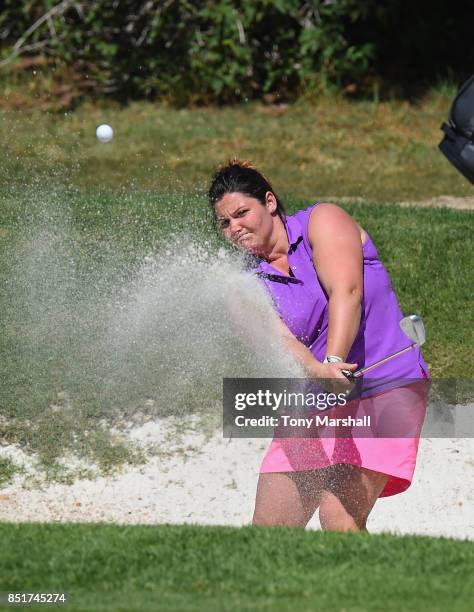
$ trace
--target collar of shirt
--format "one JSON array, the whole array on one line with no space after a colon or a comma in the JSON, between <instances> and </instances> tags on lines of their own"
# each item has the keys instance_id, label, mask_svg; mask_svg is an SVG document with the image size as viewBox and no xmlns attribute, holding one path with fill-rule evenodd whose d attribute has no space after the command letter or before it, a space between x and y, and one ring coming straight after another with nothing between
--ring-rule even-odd
<instances>
[{"instance_id":1,"label":"collar of shirt","mask_svg":"<svg viewBox=\"0 0 474 612\"><path fill-rule=\"evenodd\" d=\"M260 277L279 282L302 283L298 278L285 274L273 267L270 263L263 259L256 256L250 256L249 269ZM285 214L282 218L287 234L289 244L288 251L288 255L292 254L296 251L298 246L303 240L303 234L301 226L297 219L293 216L287 217ZM285 278L285 281L280 280Z\"/></svg>"}]
</instances>

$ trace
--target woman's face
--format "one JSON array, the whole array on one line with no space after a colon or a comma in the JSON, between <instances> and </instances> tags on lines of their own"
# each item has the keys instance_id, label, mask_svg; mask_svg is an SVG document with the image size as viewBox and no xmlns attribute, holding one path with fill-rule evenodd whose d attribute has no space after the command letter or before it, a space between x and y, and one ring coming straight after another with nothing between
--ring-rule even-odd
<instances>
[{"instance_id":1,"label":"woman's face","mask_svg":"<svg viewBox=\"0 0 474 612\"><path fill-rule=\"evenodd\" d=\"M271 247L271 241L274 219L277 207L276 198L271 192L267 192L265 206L256 199L238 192L224 194L222 199L217 202L215 207L218 224L225 238L251 254L264 256Z\"/></svg>"}]
</instances>

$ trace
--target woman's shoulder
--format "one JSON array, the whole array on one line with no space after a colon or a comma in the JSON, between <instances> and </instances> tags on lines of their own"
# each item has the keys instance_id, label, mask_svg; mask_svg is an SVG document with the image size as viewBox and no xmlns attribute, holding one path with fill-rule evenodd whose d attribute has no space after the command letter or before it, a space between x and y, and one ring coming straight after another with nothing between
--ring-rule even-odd
<instances>
[{"instance_id":1,"label":"woman's shoulder","mask_svg":"<svg viewBox=\"0 0 474 612\"><path fill-rule=\"evenodd\" d=\"M286 219L287 223L296 223L304 225L307 225L313 211L319 204L319 202L316 202L305 208L300 209L289 215L286 215Z\"/></svg>"},{"instance_id":2,"label":"woman's shoulder","mask_svg":"<svg viewBox=\"0 0 474 612\"><path fill-rule=\"evenodd\" d=\"M334 204L318 200L305 208L298 210L290 215L286 215L286 225L294 238L296 233L301 234L309 245L313 242L309 234L313 232L316 225L323 226L335 215L347 215L343 209Z\"/></svg>"},{"instance_id":3,"label":"woman's shoulder","mask_svg":"<svg viewBox=\"0 0 474 612\"><path fill-rule=\"evenodd\" d=\"M297 210L293 213L289 215L287 215L288 218L293 217L298 217L306 215L311 213L316 206L321 202L317 201L312 204L304 208L303 208Z\"/></svg>"},{"instance_id":4,"label":"woman's shoulder","mask_svg":"<svg viewBox=\"0 0 474 612\"><path fill-rule=\"evenodd\" d=\"M304 208L300 209L287 217L301 220L305 219L309 220L315 217L327 218L336 217L350 217L350 215L346 212L344 208L334 203L319 200Z\"/></svg>"},{"instance_id":5,"label":"woman's shoulder","mask_svg":"<svg viewBox=\"0 0 474 612\"><path fill-rule=\"evenodd\" d=\"M334 203L321 201L308 208L309 212L308 222L310 235L314 233L316 227L323 227L327 224L336 227L345 227L349 230L350 226L357 228L361 240L362 246L371 241L370 236L354 217L347 212L343 207Z\"/></svg>"}]
</instances>

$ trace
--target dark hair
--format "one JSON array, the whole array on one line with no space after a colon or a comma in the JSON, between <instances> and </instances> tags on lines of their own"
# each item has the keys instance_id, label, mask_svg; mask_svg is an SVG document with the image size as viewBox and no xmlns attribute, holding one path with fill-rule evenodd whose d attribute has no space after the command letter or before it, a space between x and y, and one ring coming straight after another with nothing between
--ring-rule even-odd
<instances>
[{"instance_id":1,"label":"dark hair","mask_svg":"<svg viewBox=\"0 0 474 612\"><path fill-rule=\"evenodd\" d=\"M274 191L271 185L265 177L255 168L251 162L233 159L225 165L220 167L214 175L208 193L209 202L215 217L215 205L223 198L225 194L238 192L250 197L257 199L262 205L266 205L266 193L269 191L274 194L277 202L277 213L281 218L285 213L284 206Z\"/></svg>"}]
</instances>

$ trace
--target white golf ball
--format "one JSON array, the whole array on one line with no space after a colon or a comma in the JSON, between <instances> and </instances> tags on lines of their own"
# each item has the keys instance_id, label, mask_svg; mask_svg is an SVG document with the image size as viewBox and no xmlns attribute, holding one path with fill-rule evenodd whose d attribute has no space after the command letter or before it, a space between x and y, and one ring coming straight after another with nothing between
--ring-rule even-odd
<instances>
[{"instance_id":1,"label":"white golf ball","mask_svg":"<svg viewBox=\"0 0 474 612\"><path fill-rule=\"evenodd\" d=\"M111 141L114 135L114 132L111 126L107 124L102 124L97 127L96 132L96 136L99 141L103 143L107 143L107 142Z\"/></svg>"}]
</instances>

